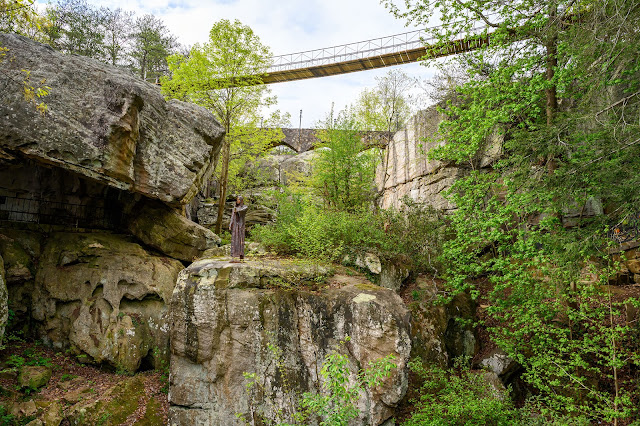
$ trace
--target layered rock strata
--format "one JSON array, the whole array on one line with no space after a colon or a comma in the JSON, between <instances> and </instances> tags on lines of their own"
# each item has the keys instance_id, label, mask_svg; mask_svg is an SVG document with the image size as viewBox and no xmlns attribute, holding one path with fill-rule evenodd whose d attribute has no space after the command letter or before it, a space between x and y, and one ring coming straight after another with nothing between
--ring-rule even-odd
<instances>
[{"instance_id":1,"label":"layered rock strata","mask_svg":"<svg viewBox=\"0 0 640 426\"><path fill-rule=\"evenodd\" d=\"M359 369L367 366L369 362L393 354L397 366L381 386L361 394L358 406L362 414L357 424L380 425L392 415L394 407L404 395L407 387L407 364L411 347L409 332L409 314L398 295L392 291L364 282L348 284L335 279L330 286L313 289L326 272L310 266L300 266L291 262L259 261L237 264L222 260L205 259L194 263L181 272L171 301L171 347L170 412L171 424L232 425L241 423L235 414L240 414L250 421L274 418L279 410L289 410L298 403L296 395L306 392L320 392L323 380L319 372L325 357L332 348L348 355L352 380ZM246 390L246 374L255 374L262 390L251 398ZM338 343L348 336L350 340L343 347Z\"/></svg>"},{"instance_id":2,"label":"layered rock strata","mask_svg":"<svg viewBox=\"0 0 640 426\"><path fill-rule=\"evenodd\" d=\"M85 57L60 53L47 46L14 34L0 34L0 45L8 49L5 59L0 63L0 69L5 77L0 110L2 121L0 128L0 158L26 157L41 163L54 165L119 189L134 192L175 205L187 204L213 171L224 131L205 108L178 101L165 101L158 87L136 78L126 70ZM47 112L42 114L24 100L23 82L26 76L24 70L29 70L29 84L36 85L42 82L49 87L49 95L40 99L47 104Z\"/></svg>"}]
</instances>

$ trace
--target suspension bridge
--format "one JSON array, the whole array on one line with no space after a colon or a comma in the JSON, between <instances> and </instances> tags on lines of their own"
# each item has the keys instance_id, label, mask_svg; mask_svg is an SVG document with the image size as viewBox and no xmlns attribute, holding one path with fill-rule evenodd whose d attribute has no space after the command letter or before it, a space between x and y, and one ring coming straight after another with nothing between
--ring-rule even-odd
<instances>
[{"instance_id":1,"label":"suspension bridge","mask_svg":"<svg viewBox=\"0 0 640 426\"><path fill-rule=\"evenodd\" d=\"M489 44L491 33L483 35L483 31L489 27L477 25L465 34L443 43L439 41L432 32L440 27L417 30L368 40L272 57L272 64L264 74L231 80L228 87L260 83L269 84L330 76L411 63L423 58L437 58L475 50Z\"/></svg>"}]
</instances>

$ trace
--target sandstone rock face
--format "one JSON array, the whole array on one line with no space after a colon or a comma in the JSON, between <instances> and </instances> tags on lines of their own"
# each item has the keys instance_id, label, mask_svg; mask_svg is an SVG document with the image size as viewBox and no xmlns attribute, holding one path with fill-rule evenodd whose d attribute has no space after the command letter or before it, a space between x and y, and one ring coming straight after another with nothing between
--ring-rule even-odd
<instances>
[{"instance_id":1,"label":"sandstone rock face","mask_svg":"<svg viewBox=\"0 0 640 426\"><path fill-rule=\"evenodd\" d=\"M129 237L106 233L51 233L47 239L26 231L1 229L0 234L0 252L7 260L12 307L19 315L23 308L35 322L36 334L47 343L58 348L67 349L91 362L110 364L125 371L134 372L144 361L153 365L161 359L168 359L168 337L167 308L179 272L183 267L179 260L151 255Z\"/></svg>"},{"instance_id":2,"label":"sandstone rock face","mask_svg":"<svg viewBox=\"0 0 640 426\"><path fill-rule=\"evenodd\" d=\"M257 261L235 264L222 260L205 259L194 263L181 272L171 301L171 319L174 326L171 333L170 419L172 425L243 425L236 417L236 412L258 422L258 413L273 419L278 409L291 407L293 393L316 392L321 388L320 368L329 350L335 348L340 340L350 335L350 341L339 350L349 355L350 370L355 373L359 367L389 354L394 354L397 367L381 386L361 395L358 407L363 414L355 424L379 425L392 415L392 408L403 397L407 387L407 363L411 346L409 335L409 315L400 298L392 291L369 284L332 285L316 292L295 286L305 282L312 284L328 272L309 265L301 266L291 262ZM265 389L250 399L246 391L244 373L256 374ZM279 355L268 349L268 344L279 348Z\"/></svg>"},{"instance_id":3,"label":"sandstone rock face","mask_svg":"<svg viewBox=\"0 0 640 426\"><path fill-rule=\"evenodd\" d=\"M384 190L380 203L383 208L402 208L402 198L406 197L444 211L455 209L454 205L444 197L444 192L458 179L467 174L467 169L440 161L428 159L428 152L444 142L437 138L438 127L443 118L434 106L415 114L404 129L396 132L392 140L385 149L383 162L378 169L376 179L378 188ZM502 137L497 134L488 137L484 151L474 160L478 168L489 167L500 157L502 146Z\"/></svg>"},{"instance_id":4,"label":"sandstone rock face","mask_svg":"<svg viewBox=\"0 0 640 426\"><path fill-rule=\"evenodd\" d=\"M220 238L208 229L191 221L174 210L160 203L145 203L135 208L128 223L128 230L146 244L171 257L189 262L201 255L206 250L217 246L220 242Z\"/></svg>"},{"instance_id":5,"label":"sandstone rock face","mask_svg":"<svg viewBox=\"0 0 640 426\"><path fill-rule=\"evenodd\" d=\"M64 55L46 46L17 35L0 34L0 45L8 48L7 59L0 63L1 71L6 75L0 114L2 121L0 128L0 158L26 157L45 164L52 164L119 189L135 192L175 205L185 204L194 196L201 185L212 173L224 130L206 109L194 105L176 101L166 102L156 86L137 79L125 70L107 65L92 59L75 55ZM30 70L30 80L34 85L44 79L51 92L45 99L49 111L43 116L24 100L22 86L24 75L23 70Z\"/></svg>"},{"instance_id":6,"label":"sandstone rock face","mask_svg":"<svg viewBox=\"0 0 640 426\"><path fill-rule=\"evenodd\" d=\"M471 326L461 326L455 319L460 318L468 320L474 318L475 306L468 295L462 294L457 296L450 302L444 305L434 303L438 294L438 283L431 278L424 276L417 276L415 286L411 292L417 296L408 304L411 312L411 328L412 350L411 356L420 358L423 363L445 366L454 358L462 356L473 357L477 349L477 342Z\"/></svg>"},{"instance_id":7,"label":"sandstone rock face","mask_svg":"<svg viewBox=\"0 0 640 426\"><path fill-rule=\"evenodd\" d=\"M8 318L8 292L6 284L5 275L4 262L2 257L0 254L0 342L2 342L4 336L5 328Z\"/></svg>"}]
</instances>

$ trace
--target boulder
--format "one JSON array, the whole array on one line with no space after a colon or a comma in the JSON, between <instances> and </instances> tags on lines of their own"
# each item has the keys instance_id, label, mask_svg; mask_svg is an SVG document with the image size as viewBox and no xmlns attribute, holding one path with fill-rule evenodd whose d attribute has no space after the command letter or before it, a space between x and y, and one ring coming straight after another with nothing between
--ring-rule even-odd
<instances>
[{"instance_id":1,"label":"boulder","mask_svg":"<svg viewBox=\"0 0 640 426\"><path fill-rule=\"evenodd\" d=\"M478 345L472 327L468 325L461 325L458 319L469 320L474 318L475 306L468 295L462 293L446 303L438 303L438 281L430 277L418 275L414 284L404 289L404 300L411 300L408 304L411 314L412 357L416 357L426 364L435 364L443 367L449 364L454 358L462 356L474 357Z\"/></svg>"},{"instance_id":2,"label":"boulder","mask_svg":"<svg viewBox=\"0 0 640 426\"><path fill-rule=\"evenodd\" d=\"M213 172L224 132L211 113L199 106L174 100L166 101L157 86L140 80L124 69L106 64L84 56L62 54L47 46L14 34L0 34L0 45L9 49L5 60L0 63L0 71L4 75L3 101L0 105L1 124L0 129L0 158L29 158L41 164L50 164L121 190L134 192L178 206L189 202ZM31 85L37 85L43 81L50 89L44 100L49 108L43 115L24 99L23 82L25 75L24 70L29 70Z\"/></svg>"},{"instance_id":3,"label":"boulder","mask_svg":"<svg viewBox=\"0 0 640 426\"><path fill-rule=\"evenodd\" d=\"M496 374L505 384L513 375L519 368L519 364L508 356L504 351L499 348L496 348L484 356L479 360L478 365L482 368Z\"/></svg>"},{"instance_id":4,"label":"boulder","mask_svg":"<svg viewBox=\"0 0 640 426\"><path fill-rule=\"evenodd\" d=\"M181 272L171 301L171 320L174 325L171 334L170 424L233 425L245 424L236 417L238 413L249 419L252 413L261 413L267 419L274 419L277 412L299 406L297 395L320 390L322 379L319 373L326 355L333 349L348 355L351 376L371 361L393 354L397 366L380 386L362 393L358 405L361 414L357 424L380 425L393 414L393 408L403 397L407 388L407 364L411 347L409 336L409 314L396 292L370 284L341 284L339 279L332 277L331 285L318 286L331 272L318 266L291 261L248 261L234 264L224 260L204 259L196 262ZM246 389L246 374L254 374L261 385L260 391L250 397ZM348 336L350 340L342 346L338 343Z\"/></svg>"},{"instance_id":5,"label":"boulder","mask_svg":"<svg viewBox=\"0 0 640 426\"><path fill-rule=\"evenodd\" d=\"M153 365L162 360L166 363L168 355L168 334L167 309L178 273L184 267L178 260L149 254L129 237L115 234L97 233L52 233L44 244L37 271L31 311L38 328L38 334L46 343L61 349L66 349L90 362L110 364L124 372L135 372L143 361Z\"/></svg>"},{"instance_id":6,"label":"boulder","mask_svg":"<svg viewBox=\"0 0 640 426\"><path fill-rule=\"evenodd\" d=\"M8 294L5 277L4 262L2 257L0 254L0 344L3 340L6 325L8 320Z\"/></svg>"},{"instance_id":7,"label":"boulder","mask_svg":"<svg viewBox=\"0 0 640 426\"><path fill-rule=\"evenodd\" d=\"M150 203L144 202L135 208L128 223L128 230L143 242L148 245L171 257L188 262L193 261L195 257L200 257L205 250L215 247L220 243L220 238L210 230L193 222L167 206L160 203Z\"/></svg>"},{"instance_id":8,"label":"boulder","mask_svg":"<svg viewBox=\"0 0 640 426\"><path fill-rule=\"evenodd\" d=\"M15 401L10 406L9 411L13 416L18 417L29 417L34 416L37 412L37 406L33 400L27 400L29 401L21 402Z\"/></svg>"},{"instance_id":9,"label":"boulder","mask_svg":"<svg viewBox=\"0 0 640 426\"><path fill-rule=\"evenodd\" d=\"M45 426L58 426L62 423L63 419L62 412L63 412L63 408L61 403L56 401L52 403L45 409L43 414L42 414L41 418Z\"/></svg>"},{"instance_id":10,"label":"boulder","mask_svg":"<svg viewBox=\"0 0 640 426\"><path fill-rule=\"evenodd\" d=\"M412 270L409 259L405 257L399 257L391 259L382 259L374 253L367 252L353 255L346 255L342 261L343 264L356 266L366 271L376 277L376 283L382 287L388 288L399 292L405 281L409 276Z\"/></svg>"},{"instance_id":11,"label":"boulder","mask_svg":"<svg viewBox=\"0 0 640 426\"><path fill-rule=\"evenodd\" d=\"M22 388L38 389L46 385L49 381L53 372L50 367L42 366L29 366L25 365L20 367L18 373L18 385Z\"/></svg>"},{"instance_id":12,"label":"boulder","mask_svg":"<svg viewBox=\"0 0 640 426\"><path fill-rule=\"evenodd\" d=\"M382 266L379 278L379 286L391 289L395 291L399 291L409 276L412 269L408 258L397 258L395 259L389 259L382 262Z\"/></svg>"}]
</instances>

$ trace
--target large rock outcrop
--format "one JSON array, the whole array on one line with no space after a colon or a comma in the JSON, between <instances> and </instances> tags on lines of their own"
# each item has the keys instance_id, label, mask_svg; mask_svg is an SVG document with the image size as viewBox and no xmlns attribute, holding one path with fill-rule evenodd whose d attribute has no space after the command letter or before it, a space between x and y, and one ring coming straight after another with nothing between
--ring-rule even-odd
<instances>
[{"instance_id":1,"label":"large rock outcrop","mask_svg":"<svg viewBox=\"0 0 640 426\"><path fill-rule=\"evenodd\" d=\"M0 70L3 74L3 84L0 103L0 159L26 157L44 164L51 164L113 187L136 193L174 205L187 204L202 184L212 173L221 144L223 129L206 109L190 104L177 101L165 101L158 87L136 78L127 71L86 57L62 54L46 46L20 36L11 34L0 34L0 45L9 49L5 58L0 64ZM44 81L50 87L49 95L43 98L49 108L46 114L41 114L24 100L22 81L26 78L24 70L29 70L32 85Z\"/></svg>"},{"instance_id":2,"label":"large rock outcrop","mask_svg":"<svg viewBox=\"0 0 640 426\"><path fill-rule=\"evenodd\" d=\"M196 262L181 272L171 301L171 317L173 325L171 340L170 418L173 425L226 425L243 424L235 415L241 414L258 422L259 413L273 419L277 410L290 408L300 393L320 391L322 378L319 374L325 355L348 335L351 339L341 350L349 355L350 370L354 373L372 361L393 353L397 367L381 386L360 395L359 408L363 416L354 424L379 425L391 416L393 408L403 397L407 387L407 363L411 346L409 334L409 315L398 294L365 282L347 284L334 276L329 285L317 290L317 279L327 273L312 266L300 266L292 262L259 261L236 264L223 260L204 259ZM262 385L260 393L251 399L245 389L245 373L255 374ZM276 354L267 345L274 345L280 352Z\"/></svg>"},{"instance_id":3,"label":"large rock outcrop","mask_svg":"<svg viewBox=\"0 0 640 426\"><path fill-rule=\"evenodd\" d=\"M54 347L68 349L82 360L94 363L106 363L127 372L134 372L146 361L151 366L161 359L168 361L169 337L168 306L177 277L183 265L177 260L148 253L130 237L108 233L52 233L45 237L37 233L13 229L0 229L0 252L7 260L7 276L11 295L10 302L17 315L28 315L35 335Z\"/></svg>"},{"instance_id":4,"label":"large rock outcrop","mask_svg":"<svg viewBox=\"0 0 640 426\"><path fill-rule=\"evenodd\" d=\"M220 243L220 238L208 229L191 221L174 210L168 208L161 203L143 203L137 206L128 221L128 230L143 242L169 256L188 262L192 261L206 250L216 246Z\"/></svg>"},{"instance_id":5,"label":"large rock outcrop","mask_svg":"<svg viewBox=\"0 0 640 426\"><path fill-rule=\"evenodd\" d=\"M385 149L383 160L377 171L376 181L378 188L382 190L381 208L401 208L404 197L445 211L455 209L455 205L444 197L444 193L455 181L468 173L467 168L428 158L429 151L444 143L437 137L438 127L444 117L438 111L436 106L420 111L410 119L405 128L395 133L393 138ZM478 168L488 167L499 158L502 147L502 137L496 134L487 139L485 149L474 160L474 166Z\"/></svg>"}]
</instances>

